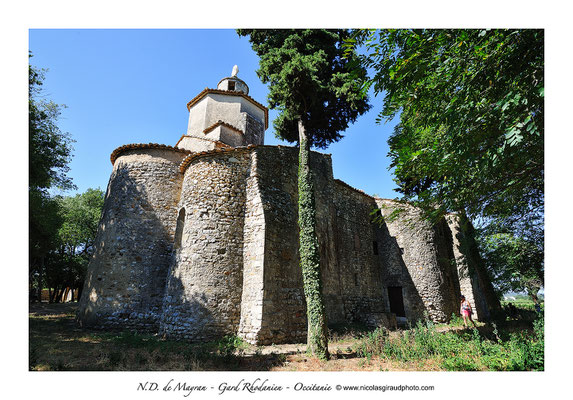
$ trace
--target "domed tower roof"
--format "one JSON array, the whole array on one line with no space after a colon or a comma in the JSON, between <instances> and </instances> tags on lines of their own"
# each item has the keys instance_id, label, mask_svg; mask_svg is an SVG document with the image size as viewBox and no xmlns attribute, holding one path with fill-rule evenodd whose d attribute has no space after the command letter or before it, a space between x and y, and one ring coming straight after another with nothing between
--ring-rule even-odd
<instances>
[{"instance_id":1,"label":"domed tower roof","mask_svg":"<svg viewBox=\"0 0 573 400\"><path fill-rule=\"evenodd\" d=\"M217 89L222 90L233 91L243 93L248 95L249 91L248 85L244 81L240 79L236 76L239 70L237 64L233 68L232 73L230 77L223 78L217 85Z\"/></svg>"}]
</instances>

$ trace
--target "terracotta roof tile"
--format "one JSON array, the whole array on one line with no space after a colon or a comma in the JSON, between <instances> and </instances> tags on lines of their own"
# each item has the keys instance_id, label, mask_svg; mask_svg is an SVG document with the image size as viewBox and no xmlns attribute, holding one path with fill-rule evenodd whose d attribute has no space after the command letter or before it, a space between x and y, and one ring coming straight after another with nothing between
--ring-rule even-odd
<instances>
[{"instance_id":1,"label":"terracotta roof tile","mask_svg":"<svg viewBox=\"0 0 573 400\"><path fill-rule=\"evenodd\" d=\"M244 135L243 131L237 128L232 125L222 121L223 120L218 121L202 131L206 134L213 130L217 127L220 126L224 126L235 131Z\"/></svg>"},{"instance_id":2,"label":"terracotta roof tile","mask_svg":"<svg viewBox=\"0 0 573 400\"><path fill-rule=\"evenodd\" d=\"M134 144L129 144L121 146L117 148L111 153L110 158L112 165L113 165L120 154L124 152L129 150L140 149L158 149L167 150L184 153L191 153L191 151L170 146L162 144L154 143L138 143Z\"/></svg>"},{"instance_id":3,"label":"terracotta roof tile","mask_svg":"<svg viewBox=\"0 0 573 400\"><path fill-rule=\"evenodd\" d=\"M188 135L182 135L181 137L176 144L175 147L177 147L182 140L187 137L193 138L198 140L207 141L215 143L216 146L223 147L233 147L224 143L223 142L208 138L204 138Z\"/></svg>"}]
</instances>

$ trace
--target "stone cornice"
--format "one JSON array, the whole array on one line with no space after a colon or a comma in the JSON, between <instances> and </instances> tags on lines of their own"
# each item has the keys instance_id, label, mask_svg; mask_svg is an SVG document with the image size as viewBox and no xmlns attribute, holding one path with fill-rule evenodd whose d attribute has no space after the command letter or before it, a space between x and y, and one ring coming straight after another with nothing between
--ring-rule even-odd
<instances>
[{"instance_id":1,"label":"stone cornice","mask_svg":"<svg viewBox=\"0 0 573 400\"><path fill-rule=\"evenodd\" d=\"M207 134L219 126L224 126L241 134L244 135L243 131L221 120L220 120L215 123L202 131L204 132L202 133Z\"/></svg>"},{"instance_id":2,"label":"stone cornice","mask_svg":"<svg viewBox=\"0 0 573 400\"><path fill-rule=\"evenodd\" d=\"M268 127L268 109L263 105L255 100L251 97L245 94L240 92L206 88L190 101L187 104L188 110L208 94L218 94L234 96L243 97L254 105L260 108L264 111L265 117L265 129L269 128Z\"/></svg>"},{"instance_id":3,"label":"stone cornice","mask_svg":"<svg viewBox=\"0 0 573 400\"><path fill-rule=\"evenodd\" d=\"M114 164L116 160L123 152L131 150L146 149L156 149L165 150L183 153L189 154L193 153L191 151L167 145L154 143L138 143L134 144L129 144L121 146L117 148L111 153L110 158L112 165Z\"/></svg>"}]
</instances>

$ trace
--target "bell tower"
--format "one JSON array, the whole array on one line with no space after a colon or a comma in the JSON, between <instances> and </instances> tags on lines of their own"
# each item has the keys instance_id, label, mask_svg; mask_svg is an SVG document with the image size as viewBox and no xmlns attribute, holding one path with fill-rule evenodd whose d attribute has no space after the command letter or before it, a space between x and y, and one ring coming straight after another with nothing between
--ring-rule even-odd
<instances>
[{"instance_id":1,"label":"bell tower","mask_svg":"<svg viewBox=\"0 0 573 400\"><path fill-rule=\"evenodd\" d=\"M244 81L237 77L238 68L235 64L231 75L220 80L216 89L206 88L188 103L189 119L187 133L181 137L176 147L196 152L209 151L217 148L230 147L239 147L251 145L264 145L264 133L268 125L268 109L249 96L249 87Z\"/></svg>"}]
</instances>

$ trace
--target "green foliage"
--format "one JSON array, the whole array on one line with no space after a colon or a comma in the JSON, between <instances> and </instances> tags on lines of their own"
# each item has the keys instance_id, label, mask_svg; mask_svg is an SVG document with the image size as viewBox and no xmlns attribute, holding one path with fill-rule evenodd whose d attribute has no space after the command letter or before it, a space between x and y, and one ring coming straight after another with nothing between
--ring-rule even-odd
<instances>
[{"instance_id":1,"label":"green foliage","mask_svg":"<svg viewBox=\"0 0 573 400\"><path fill-rule=\"evenodd\" d=\"M239 36L248 36L254 50L260 58L258 75L263 82L269 84L268 102L271 109L278 109L281 114L273 121L276 136L291 142L298 142L300 147L298 178L299 203L298 208L300 232L299 236L300 256L304 290L307 304L308 330L308 349L322 359L329 358L326 320L321 290L319 247L315 229L315 207L310 166L310 148L314 146L323 148L332 142L340 140L345 129L370 107L358 84L358 79L365 78L365 70L357 66L353 71L348 66L356 61L355 54L350 51L344 59L342 44L349 34L344 30L237 30Z\"/></svg>"},{"instance_id":2,"label":"green foliage","mask_svg":"<svg viewBox=\"0 0 573 400\"><path fill-rule=\"evenodd\" d=\"M494 371L511 370L543 370L544 358L543 319L536 321L533 335L527 332L513 333L509 335L509 340L503 342L495 332L496 340L489 340L483 337L477 329L458 331L438 332L431 322L418 321L415 327L407 331L400 332L395 336L391 336L385 329L380 328L363 336L355 349L359 357L363 357L369 360L375 357L404 362L423 362L429 360L436 360L441 368L451 371L490 370Z\"/></svg>"},{"instance_id":3,"label":"green foliage","mask_svg":"<svg viewBox=\"0 0 573 400\"><path fill-rule=\"evenodd\" d=\"M512 333L509 343L510 355L508 365L508 370L544 370L544 319L540 318L534 322L534 333L533 337L524 332Z\"/></svg>"},{"instance_id":4,"label":"green foliage","mask_svg":"<svg viewBox=\"0 0 573 400\"><path fill-rule=\"evenodd\" d=\"M45 71L37 69L29 64L29 187L36 189L45 189L56 187L63 189L74 188L71 179L65 175L69 170L68 164L71 160L72 140L68 134L62 132L56 124L64 106L44 99L41 87L45 78Z\"/></svg>"},{"instance_id":5,"label":"green foliage","mask_svg":"<svg viewBox=\"0 0 573 400\"><path fill-rule=\"evenodd\" d=\"M299 156L298 183L299 234L300 262L303 278L303 284L307 307L308 335L308 349L322 359L329 359L326 317L324 305L322 298L322 286L319 254L320 255L318 239L316 235L315 227L316 213L309 156L310 156L305 138L301 143L301 150ZM308 151L303 151L304 147Z\"/></svg>"},{"instance_id":6,"label":"green foliage","mask_svg":"<svg viewBox=\"0 0 573 400\"><path fill-rule=\"evenodd\" d=\"M44 259L44 270L47 286L54 289L54 298L57 302L57 292L67 287L81 289L87 270L87 266L93 252L93 247L104 202L104 193L99 189L89 189L83 193L70 197L63 197L59 196L51 199L57 206L57 216L60 222L57 232L52 232L50 239L51 246Z\"/></svg>"},{"instance_id":7,"label":"green foliage","mask_svg":"<svg viewBox=\"0 0 573 400\"><path fill-rule=\"evenodd\" d=\"M502 294L511 291L525 291L534 296L544 284L544 250L543 227L531 229L527 232L515 232L510 229L499 228L497 224L481 229L477 236L480 252L489 274L495 283L498 293Z\"/></svg>"},{"instance_id":8,"label":"green foliage","mask_svg":"<svg viewBox=\"0 0 573 400\"><path fill-rule=\"evenodd\" d=\"M63 223L58 232L59 239L61 244L66 247L70 254L74 254L79 251L82 253L91 254L104 202L104 194L102 190L89 188L84 193L78 194L72 197L59 197L60 205Z\"/></svg>"},{"instance_id":9,"label":"green foliage","mask_svg":"<svg viewBox=\"0 0 573 400\"><path fill-rule=\"evenodd\" d=\"M436 220L448 212L460 212L483 226L476 238L489 272L499 290L516 289L538 290L543 283L544 143L544 34L542 30L525 29L517 30L488 29L400 30L357 31L345 46L350 51L359 46L364 50L358 65L372 69L372 76L363 81L363 90L371 89L384 96L384 105L379 115L379 122L399 116L400 121L389 141L391 163L398 188L406 200L416 203L423 208L430 219Z\"/></svg>"},{"instance_id":10,"label":"green foliage","mask_svg":"<svg viewBox=\"0 0 573 400\"><path fill-rule=\"evenodd\" d=\"M226 356L232 356L236 352L242 353L248 346L246 342L241 338L235 335L228 335L216 342L217 351L219 355Z\"/></svg>"},{"instance_id":11,"label":"green foliage","mask_svg":"<svg viewBox=\"0 0 573 400\"><path fill-rule=\"evenodd\" d=\"M68 164L71 158L72 141L68 134L61 132L57 125L57 121L63 107L45 99L42 92L42 86L44 79L44 72L29 65L29 278L30 287L36 287L38 297L43 283L43 273L45 258L57 243L57 233L62 221L58 202L50 196L48 190L52 188L69 189L74 187L71 180L66 174L69 169Z\"/></svg>"},{"instance_id":12,"label":"green foliage","mask_svg":"<svg viewBox=\"0 0 573 400\"><path fill-rule=\"evenodd\" d=\"M463 324L463 320L461 316L457 313L452 313L452 315L449 322L449 325L453 327L460 327L465 324Z\"/></svg>"},{"instance_id":13,"label":"green foliage","mask_svg":"<svg viewBox=\"0 0 573 400\"><path fill-rule=\"evenodd\" d=\"M349 65L357 60L351 51L347 58L343 58L343 41L350 36L347 30L306 29L302 30L250 30L240 29L237 33L241 36L248 36L254 50L260 58L260 67L257 73L263 83L269 84L268 104L271 109L278 109L280 113L273 123L277 136L290 142L298 142L298 122L302 121L306 130L310 147L326 148L330 143L341 140L343 131L360 115L370 108L367 100L360 91L359 80L364 78L366 74L363 68L349 69Z\"/></svg>"},{"instance_id":14,"label":"green foliage","mask_svg":"<svg viewBox=\"0 0 573 400\"><path fill-rule=\"evenodd\" d=\"M439 214L449 211L465 210L472 219L477 216L515 222L528 218L536 218L543 213L544 203L543 185L544 169L543 147L544 99L544 35L542 30L488 30L449 29L445 30L404 30L358 31L347 45L348 51L363 45L364 53L360 58L360 65L373 70L373 76L363 82L365 88L372 87L375 93L384 95L384 105L379 118L389 120L399 115L400 121L389 141L392 164L399 189L408 200L416 200L429 211Z\"/></svg>"}]
</instances>

